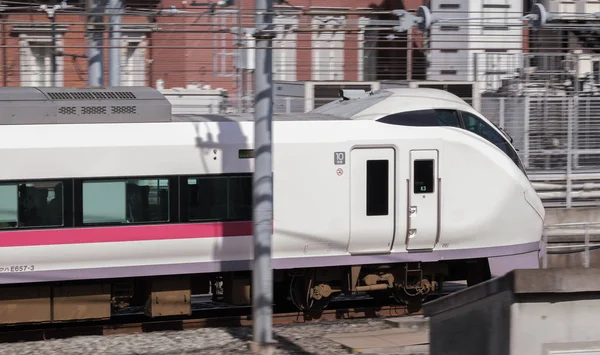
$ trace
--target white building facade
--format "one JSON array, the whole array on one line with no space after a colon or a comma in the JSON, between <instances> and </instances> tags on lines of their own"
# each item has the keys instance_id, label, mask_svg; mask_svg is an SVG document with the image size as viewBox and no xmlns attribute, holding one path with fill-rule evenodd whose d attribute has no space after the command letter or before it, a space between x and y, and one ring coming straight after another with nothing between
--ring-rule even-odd
<instances>
[{"instance_id":1,"label":"white building facade","mask_svg":"<svg viewBox=\"0 0 600 355\"><path fill-rule=\"evenodd\" d=\"M502 78L515 76L519 67L523 44L523 27L520 18L523 14L523 5L522 0L431 0L431 10L434 16L439 19L456 19L456 22L441 22L434 24L431 30L431 48L428 52L427 80L457 81L479 81L487 84L481 86L481 90L492 90L498 88L493 86L499 86Z\"/></svg>"}]
</instances>

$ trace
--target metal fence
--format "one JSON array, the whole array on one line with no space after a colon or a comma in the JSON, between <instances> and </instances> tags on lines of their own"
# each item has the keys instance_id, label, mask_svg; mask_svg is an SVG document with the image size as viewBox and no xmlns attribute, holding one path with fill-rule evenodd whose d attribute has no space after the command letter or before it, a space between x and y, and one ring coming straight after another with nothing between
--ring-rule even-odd
<instances>
[{"instance_id":1,"label":"metal fence","mask_svg":"<svg viewBox=\"0 0 600 355\"><path fill-rule=\"evenodd\" d=\"M598 263L592 257L591 252L600 248L600 222L580 222L578 223L566 223L550 225L545 227L543 238L543 243L545 250L542 250L542 268L548 268L549 259L552 255L554 258L561 257L564 260L555 260L553 267L573 267L582 266L586 268Z\"/></svg>"},{"instance_id":2,"label":"metal fence","mask_svg":"<svg viewBox=\"0 0 600 355\"><path fill-rule=\"evenodd\" d=\"M563 96L561 97L481 97L481 113L503 128L513 137L515 146L536 189L548 207L594 206L600 204L600 97Z\"/></svg>"}]
</instances>

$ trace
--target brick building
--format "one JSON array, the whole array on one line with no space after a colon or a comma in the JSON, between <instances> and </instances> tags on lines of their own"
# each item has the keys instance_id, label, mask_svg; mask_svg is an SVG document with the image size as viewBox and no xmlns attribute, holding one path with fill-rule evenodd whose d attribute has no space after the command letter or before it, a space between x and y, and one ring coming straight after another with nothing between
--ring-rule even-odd
<instances>
[{"instance_id":1,"label":"brick building","mask_svg":"<svg viewBox=\"0 0 600 355\"><path fill-rule=\"evenodd\" d=\"M168 0L136 0L136 4L126 1L127 10L122 19L121 62L121 85L143 85L154 86L157 80L163 80L165 88L185 86L190 83L224 88L231 91L250 86L253 61L251 57L244 60L248 51L238 52L236 44L252 46L252 42L231 33L233 27L253 28L252 9L254 1L245 0L229 9L218 9L212 14L206 6L194 6L194 1ZM292 0L290 6L277 6L278 13L274 20L279 33L274 42L274 80L333 80L337 81L422 79L425 71L425 61L416 37L411 52L412 72L407 74L407 43L405 34L395 33L396 39L385 39L392 31L365 30L366 19L375 17L367 13L374 11L384 12L395 9L414 9L423 4L422 0ZM55 34L57 53L55 75L52 75L52 32L48 16L32 5L31 9L3 7L0 25L2 34L0 46L0 86L57 86L80 87L88 85L87 62L86 15L76 13L85 8L85 0L68 0L74 8L57 12ZM108 86L108 27L104 39L104 84ZM397 16L383 13L377 19L397 21ZM173 6L184 13L169 15L169 9Z\"/></svg>"}]
</instances>

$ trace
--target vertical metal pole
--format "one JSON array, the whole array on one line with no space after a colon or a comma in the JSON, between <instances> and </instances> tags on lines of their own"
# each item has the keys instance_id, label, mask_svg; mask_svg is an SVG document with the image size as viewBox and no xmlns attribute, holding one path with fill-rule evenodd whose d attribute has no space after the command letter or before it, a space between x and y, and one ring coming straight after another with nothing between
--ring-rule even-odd
<instances>
[{"instance_id":1,"label":"vertical metal pole","mask_svg":"<svg viewBox=\"0 0 600 355\"><path fill-rule=\"evenodd\" d=\"M525 100L524 105L524 114L523 127L524 131L523 142L523 162L525 169L529 168L529 163L531 155L530 148L529 139L530 127L530 120L531 108L530 97L527 96L523 99Z\"/></svg>"},{"instance_id":2,"label":"vertical metal pole","mask_svg":"<svg viewBox=\"0 0 600 355\"><path fill-rule=\"evenodd\" d=\"M413 65L413 52L412 43L413 45L412 26L407 32L407 80L412 80Z\"/></svg>"},{"instance_id":3,"label":"vertical metal pole","mask_svg":"<svg viewBox=\"0 0 600 355\"><path fill-rule=\"evenodd\" d=\"M499 108L499 126L504 129L505 129L505 99L503 96L501 99L500 97Z\"/></svg>"},{"instance_id":4,"label":"vertical metal pole","mask_svg":"<svg viewBox=\"0 0 600 355\"><path fill-rule=\"evenodd\" d=\"M120 86L121 84L120 76L121 56L121 20L124 4L123 0L109 0L110 18L109 65L109 86Z\"/></svg>"},{"instance_id":5,"label":"vertical metal pole","mask_svg":"<svg viewBox=\"0 0 600 355\"><path fill-rule=\"evenodd\" d=\"M567 162L566 173L567 177L566 186L567 184L566 193L566 207L571 209L572 201L572 170L573 164L572 160L573 144L573 126L574 104L575 97L571 98L567 97L568 102L567 139L567 154L566 158Z\"/></svg>"},{"instance_id":6,"label":"vertical metal pole","mask_svg":"<svg viewBox=\"0 0 600 355\"><path fill-rule=\"evenodd\" d=\"M7 48L6 27L6 23L7 19L4 15L0 15L0 19L2 20L1 30L2 36L2 64L3 82L3 86L8 86L7 59Z\"/></svg>"},{"instance_id":7,"label":"vertical metal pole","mask_svg":"<svg viewBox=\"0 0 600 355\"><path fill-rule=\"evenodd\" d=\"M584 264L585 268L588 268L590 263L589 246L589 225L587 222L585 225L585 234L584 249L585 247Z\"/></svg>"},{"instance_id":8,"label":"vertical metal pole","mask_svg":"<svg viewBox=\"0 0 600 355\"><path fill-rule=\"evenodd\" d=\"M88 24L88 86L92 87L103 86L104 81L103 74L103 51L102 47L103 43L103 32L100 25L97 24L103 22L102 10L102 0L88 0L88 13L90 13L90 20Z\"/></svg>"},{"instance_id":9,"label":"vertical metal pole","mask_svg":"<svg viewBox=\"0 0 600 355\"><path fill-rule=\"evenodd\" d=\"M242 0L238 1L237 16L237 25L238 31L237 40L238 44L237 49L237 54L238 64L236 80L237 82L237 101L238 113L245 112L243 102L245 87L244 81L245 77L244 72L246 68L247 58L249 50L247 47L247 42L245 39L245 35L242 28L242 10L241 1ZM242 58L246 63L242 63ZM244 55L242 55L242 51L244 51Z\"/></svg>"},{"instance_id":10,"label":"vertical metal pole","mask_svg":"<svg viewBox=\"0 0 600 355\"><path fill-rule=\"evenodd\" d=\"M51 58L51 82L53 87L55 87L57 83L56 77L57 75L57 69L56 56L57 52L56 33L56 14L52 12L51 19L51 45L52 49Z\"/></svg>"},{"instance_id":11,"label":"vertical metal pole","mask_svg":"<svg viewBox=\"0 0 600 355\"><path fill-rule=\"evenodd\" d=\"M253 176L253 191L254 255L253 279L252 284L253 316L253 349L255 353L264 354L271 354L274 350L272 338L273 273L271 263L271 247L273 203L272 143L273 87L272 68L273 12L273 0L255 0L255 48L255 129L254 133L255 147L255 170Z\"/></svg>"}]
</instances>

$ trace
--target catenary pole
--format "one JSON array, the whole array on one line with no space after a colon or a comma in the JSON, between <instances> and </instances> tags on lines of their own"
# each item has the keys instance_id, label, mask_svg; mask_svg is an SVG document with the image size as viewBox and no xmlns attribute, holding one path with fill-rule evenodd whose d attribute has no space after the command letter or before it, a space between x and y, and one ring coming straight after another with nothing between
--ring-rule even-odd
<instances>
[{"instance_id":1,"label":"catenary pole","mask_svg":"<svg viewBox=\"0 0 600 355\"><path fill-rule=\"evenodd\" d=\"M88 27L88 86L93 87L98 87L103 86L103 51L102 47L103 43L103 35L102 28L99 24L103 22L103 18L102 14L104 10L102 4L102 0L87 0L89 16Z\"/></svg>"},{"instance_id":2,"label":"catenary pole","mask_svg":"<svg viewBox=\"0 0 600 355\"><path fill-rule=\"evenodd\" d=\"M120 86L121 82L120 78L121 52L121 17L124 10L124 0L109 0L110 18L110 37L109 60L109 86Z\"/></svg>"},{"instance_id":3,"label":"catenary pole","mask_svg":"<svg viewBox=\"0 0 600 355\"><path fill-rule=\"evenodd\" d=\"M254 35L256 40L255 69L255 129L254 133L255 151L255 170L253 176L253 212L254 234L254 261L252 277L253 327L253 352L257 354L273 354L274 346L272 339L273 272L271 262L271 249L273 202L272 149L273 80L272 75L272 40L274 36L272 32L273 0L255 0L256 13L255 18L255 31Z\"/></svg>"}]
</instances>

